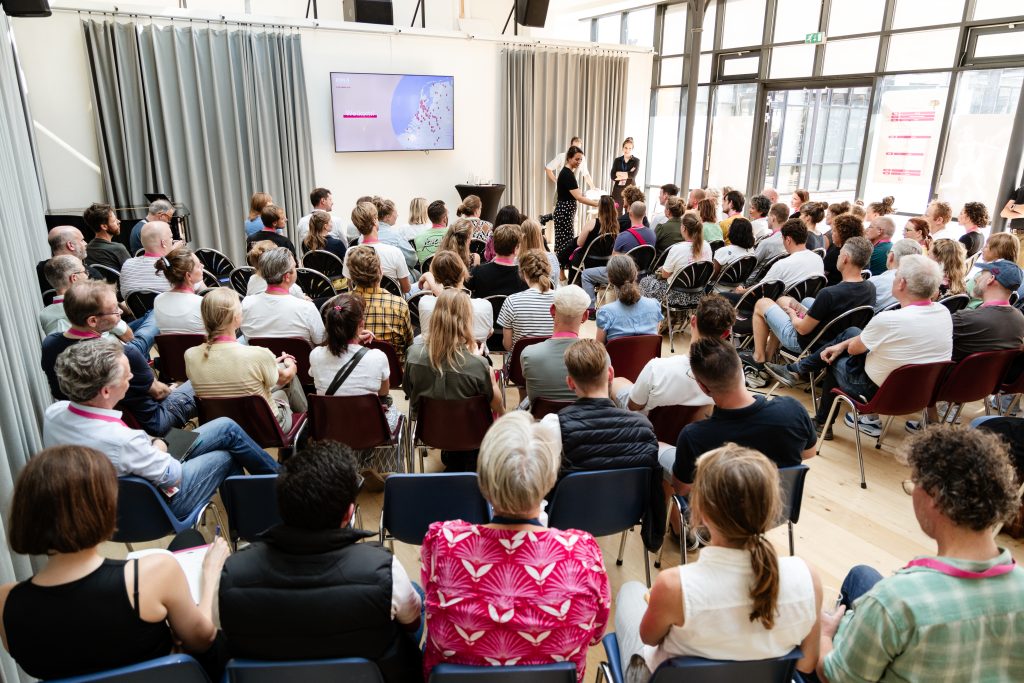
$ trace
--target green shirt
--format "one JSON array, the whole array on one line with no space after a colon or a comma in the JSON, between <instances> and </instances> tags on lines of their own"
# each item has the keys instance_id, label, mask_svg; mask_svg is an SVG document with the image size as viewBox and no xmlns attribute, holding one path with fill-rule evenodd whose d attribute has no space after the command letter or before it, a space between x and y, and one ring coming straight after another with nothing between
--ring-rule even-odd
<instances>
[{"instance_id":1,"label":"green shirt","mask_svg":"<svg viewBox=\"0 0 1024 683\"><path fill-rule=\"evenodd\" d=\"M417 257L420 265L429 257L434 255L447 231L447 227L443 228L433 228L420 232L414 239Z\"/></svg>"},{"instance_id":2,"label":"green shirt","mask_svg":"<svg viewBox=\"0 0 1024 683\"><path fill-rule=\"evenodd\" d=\"M881 682L970 683L1024 680L1024 570L1017 568L1004 575L981 579L956 578L928 568L914 567L899 570L895 575L881 581L855 603L853 612L845 616L834 639L834 650L824 660L824 672L831 683L875 681ZM1013 562L1009 551L1002 549L998 557L986 563L950 558L934 558L960 569L980 572L997 565Z\"/></svg>"},{"instance_id":3,"label":"green shirt","mask_svg":"<svg viewBox=\"0 0 1024 683\"><path fill-rule=\"evenodd\" d=\"M681 230L681 221L677 218L672 218L660 224L655 228L656 238L656 249L658 253L665 251L675 244L683 241Z\"/></svg>"},{"instance_id":4,"label":"green shirt","mask_svg":"<svg viewBox=\"0 0 1024 683\"><path fill-rule=\"evenodd\" d=\"M710 242L724 240L724 237L722 229L719 224L712 222L703 222L703 237L705 242Z\"/></svg>"}]
</instances>

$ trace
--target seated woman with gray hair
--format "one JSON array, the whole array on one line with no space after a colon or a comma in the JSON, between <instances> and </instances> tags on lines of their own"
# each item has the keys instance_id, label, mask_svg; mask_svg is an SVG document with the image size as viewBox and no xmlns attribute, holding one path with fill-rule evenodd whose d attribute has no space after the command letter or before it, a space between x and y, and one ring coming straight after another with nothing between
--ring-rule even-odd
<instances>
[{"instance_id":1,"label":"seated woman with gray hair","mask_svg":"<svg viewBox=\"0 0 1024 683\"><path fill-rule=\"evenodd\" d=\"M486 666L534 665L568 660L576 665L578 681L583 681L588 648L600 642L610 612L609 585L599 545L588 532L545 528L540 520L542 500L555 484L561 458L558 435L523 412L513 412L499 419L487 433L479 450L478 473L481 492L495 510L490 524L479 525L459 520L432 523L422 544L422 582L425 589L425 611L429 626L424 653L425 680L436 664L447 663Z\"/></svg>"}]
</instances>

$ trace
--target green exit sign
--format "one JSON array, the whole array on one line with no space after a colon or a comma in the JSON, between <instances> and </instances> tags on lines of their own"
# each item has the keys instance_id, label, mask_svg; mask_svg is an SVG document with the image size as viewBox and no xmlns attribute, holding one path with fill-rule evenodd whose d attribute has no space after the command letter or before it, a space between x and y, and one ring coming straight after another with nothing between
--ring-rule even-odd
<instances>
[{"instance_id":1,"label":"green exit sign","mask_svg":"<svg viewBox=\"0 0 1024 683\"><path fill-rule=\"evenodd\" d=\"M805 44L824 44L826 41L826 36L824 32L817 32L815 33L809 33L805 35Z\"/></svg>"}]
</instances>

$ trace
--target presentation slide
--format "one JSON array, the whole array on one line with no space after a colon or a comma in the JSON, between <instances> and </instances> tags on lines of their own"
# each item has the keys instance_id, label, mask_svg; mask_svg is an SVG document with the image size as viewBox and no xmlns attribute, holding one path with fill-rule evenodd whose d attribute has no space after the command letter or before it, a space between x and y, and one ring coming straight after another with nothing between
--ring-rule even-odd
<instances>
[{"instance_id":1,"label":"presentation slide","mask_svg":"<svg viewBox=\"0 0 1024 683\"><path fill-rule=\"evenodd\" d=\"M449 150L454 148L454 77L447 76L353 73L332 72L331 80L336 152L419 150Z\"/></svg>"}]
</instances>

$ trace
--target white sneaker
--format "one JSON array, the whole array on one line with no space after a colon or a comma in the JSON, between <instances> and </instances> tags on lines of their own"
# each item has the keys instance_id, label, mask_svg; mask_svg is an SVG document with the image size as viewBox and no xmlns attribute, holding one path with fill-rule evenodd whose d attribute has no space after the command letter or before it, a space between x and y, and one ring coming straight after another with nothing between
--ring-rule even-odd
<instances>
[{"instance_id":1,"label":"white sneaker","mask_svg":"<svg viewBox=\"0 0 1024 683\"><path fill-rule=\"evenodd\" d=\"M882 427L880 420L876 417L860 416L859 421L859 432L873 438L877 438L881 435ZM848 412L844 416L844 421L847 426L852 429L854 428L854 418L852 413Z\"/></svg>"},{"instance_id":2,"label":"white sneaker","mask_svg":"<svg viewBox=\"0 0 1024 683\"><path fill-rule=\"evenodd\" d=\"M745 380L747 386L752 389L757 389L762 388L768 384L768 378L766 373L748 365L743 367Z\"/></svg>"}]
</instances>

